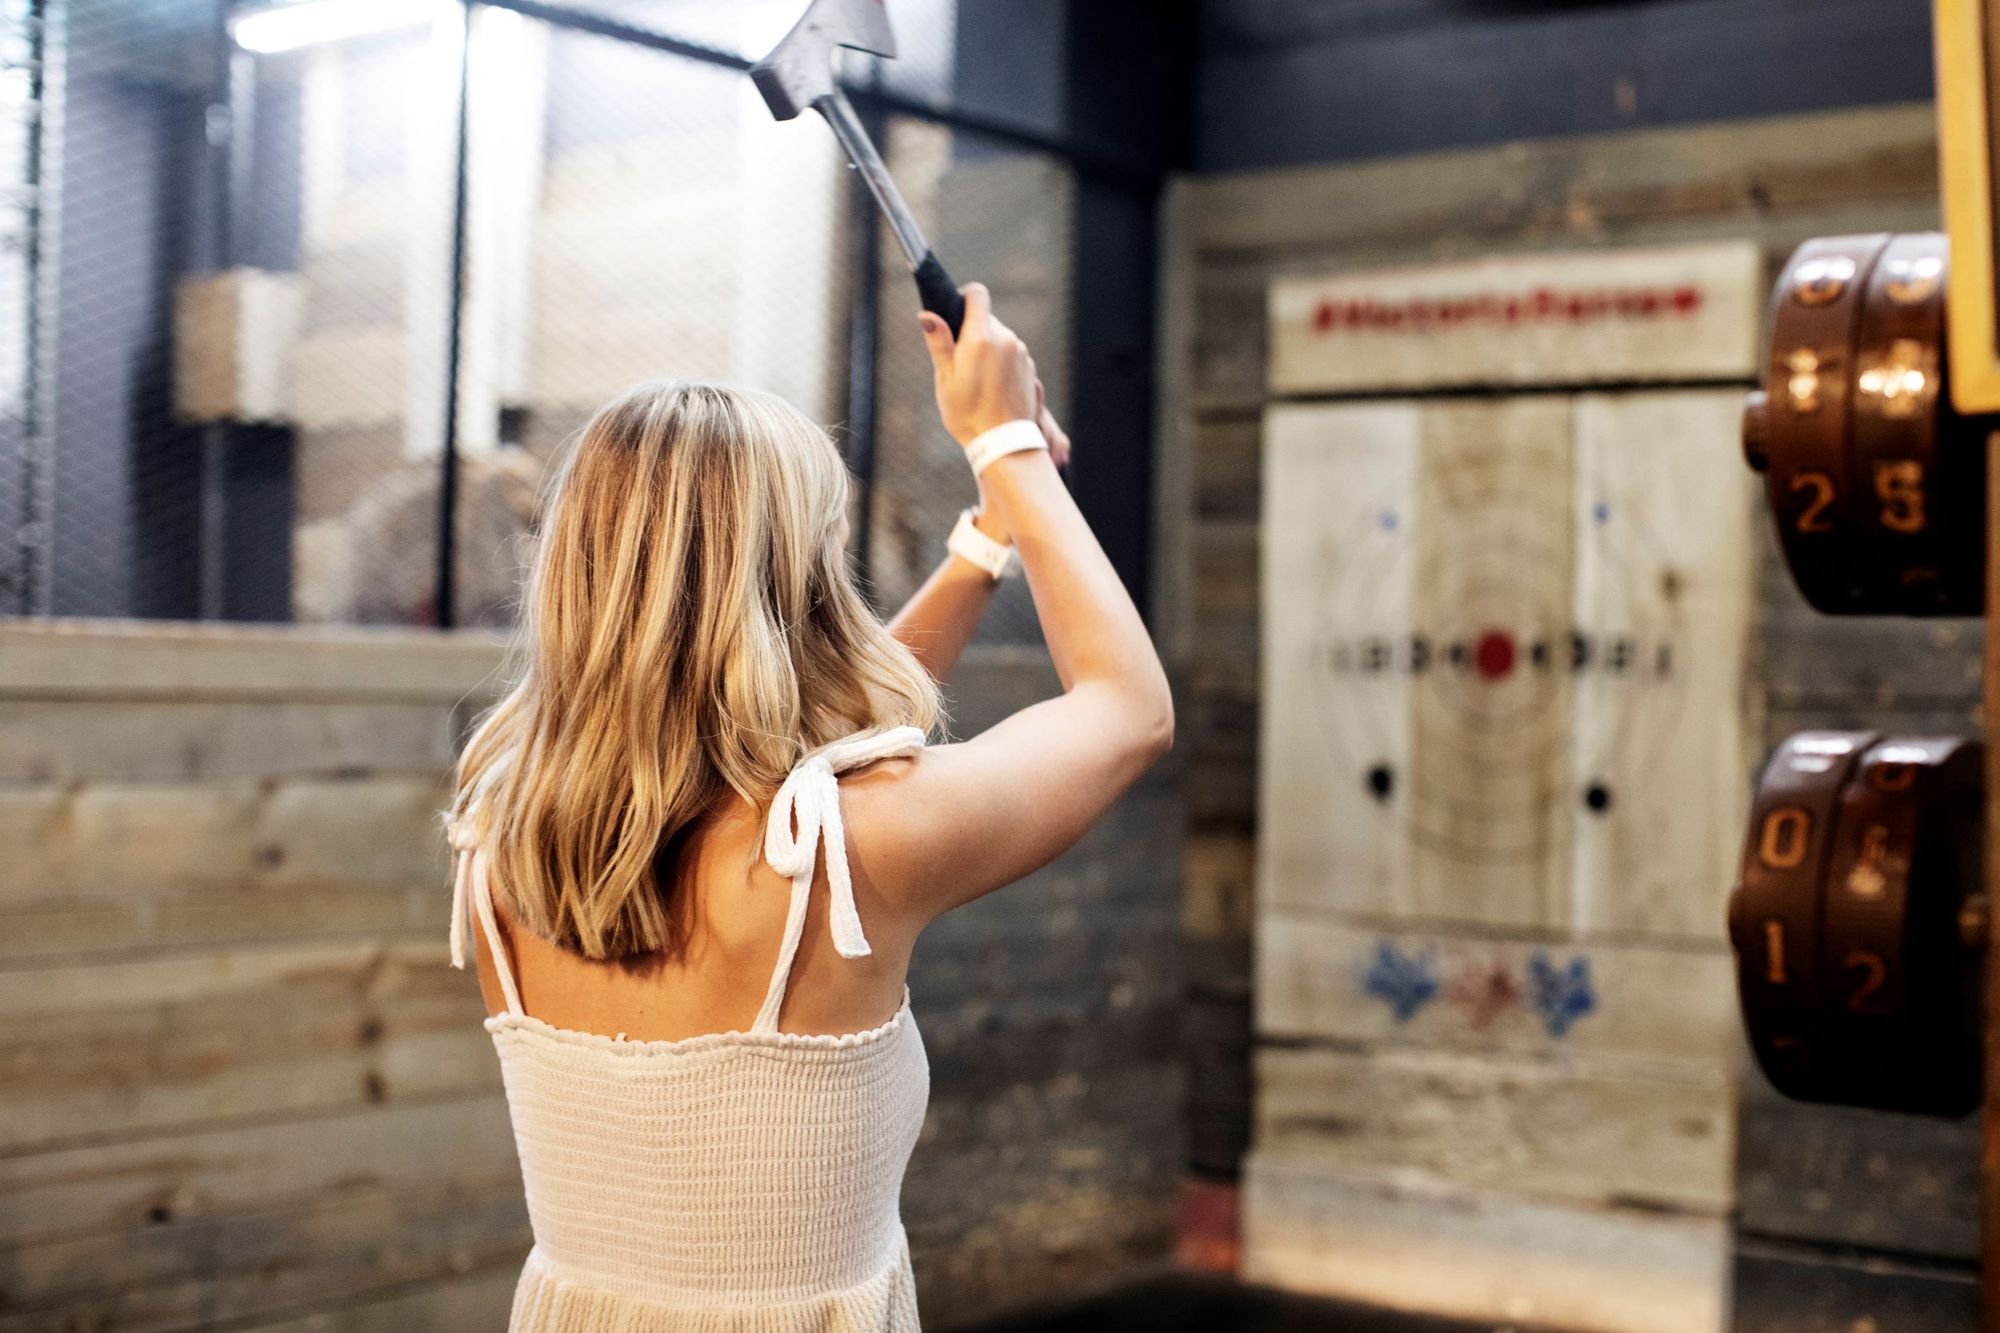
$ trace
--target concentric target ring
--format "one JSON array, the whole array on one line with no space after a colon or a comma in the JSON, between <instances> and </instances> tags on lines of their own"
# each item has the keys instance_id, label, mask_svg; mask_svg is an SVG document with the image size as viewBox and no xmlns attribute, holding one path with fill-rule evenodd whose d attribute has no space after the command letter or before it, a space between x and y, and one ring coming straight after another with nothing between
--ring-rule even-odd
<instances>
[{"instance_id":1,"label":"concentric target ring","mask_svg":"<svg viewBox=\"0 0 2000 1333\"><path fill-rule=\"evenodd\" d=\"M1317 723L1335 772L1350 773L1376 800L1393 803L1403 832L1415 846L1470 864L1530 862L1545 855L1562 823L1549 819L1549 803L1594 792L1592 810L1609 803L1599 779L1610 769L1597 751L1623 752L1640 729L1649 755L1670 740L1682 702L1682 621L1641 583L1671 575L1654 542L1626 515L1607 523L1577 512L1578 496L1596 497L1602 489L1577 473L1565 450L1539 449L1514 456L1500 486L1494 460L1470 461L1455 478L1459 512L1428 521L1450 524L1450 540L1429 545L1392 506L1401 489L1386 486L1366 509L1362 528L1328 534L1318 546L1320 607L1315 658L1330 667L1335 682L1317 696ZM1591 754L1577 754L1569 710L1580 677L1595 672L1665 696L1647 708L1613 707L1611 732ZM1586 557L1617 571L1637 612L1613 635L1575 624L1572 565ZM1435 623L1411 608L1442 609L1449 619ZM1543 487L1531 483L1536 467L1548 474Z\"/></svg>"}]
</instances>

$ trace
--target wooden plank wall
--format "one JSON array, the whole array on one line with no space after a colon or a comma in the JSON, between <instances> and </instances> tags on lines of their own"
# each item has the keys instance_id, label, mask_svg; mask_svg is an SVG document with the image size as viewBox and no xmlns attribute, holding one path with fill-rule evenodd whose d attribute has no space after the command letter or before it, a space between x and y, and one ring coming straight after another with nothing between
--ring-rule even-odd
<instances>
[{"instance_id":1,"label":"wooden plank wall","mask_svg":"<svg viewBox=\"0 0 2000 1333\"><path fill-rule=\"evenodd\" d=\"M529 1239L514 1148L475 984L447 966L448 883L438 814L455 737L500 663L491 637L81 624L0 629L0 1016L0 1330L460 1330L498 1327ZM932 1065L933 1103L904 1193L926 1323L942 1324L1110 1281L1168 1256L1179 1151L1175 863L1182 810L1170 765L1146 779L1077 849L1037 875L939 923L920 945L911 982ZM958 736L1059 688L1040 649L975 649L950 687Z\"/></svg>"},{"instance_id":2,"label":"wooden plank wall","mask_svg":"<svg viewBox=\"0 0 2000 1333\"><path fill-rule=\"evenodd\" d=\"M8 849L0 896L0 1328L295 1328L310 1313L325 1326L444 1330L478 1326L503 1309L529 1238L511 1137L475 988L447 965L445 856L438 816L458 721L499 660L487 639L81 625L0 629L0 808Z\"/></svg>"},{"instance_id":3,"label":"wooden plank wall","mask_svg":"<svg viewBox=\"0 0 2000 1333\"><path fill-rule=\"evenodd\" d=\"M1063 1300L1165 1264L1173 1250L1175 1186L1180 1164L1181 1064L1176 1038L1182 991L1176 894L1184 813L1179 765L1169 755L1096 824L1077 847L1031 877L945 916L925 933L912 960L910 985L931 1065L930 1112L905 1183L903 1215L911 1240L925 1327L940 1327L1020 1305ZM953 737L968 737L1061 688L1040 645L971 648L946 689Z\"/></svg>"},{"instance_id":4,"label":"wooden plank wall","mask_svg":"<svg viewBox=\"0 0 2000 1333\"><path fill-rule=\"evenodd\" d=\"M1249 1139L1250 904L1256 823L1260 419L1266 384L1265 288L1279 274L1570 247L1752 237L1774 263L1811 235L1934 228L1938 224L1932 108L1910 105L1528 143L1332 166L1185 179L1172 188L1164 215L1159 620L1177 683L1189 817L1182 921L1191 941L1188 991L1189 1165L1199 1173L1229 1175ZM1746 1072L1735 1191L1740 1201L1737 1326L1831 1327L1914 1306L1940 1311L1935 1326L1884 1322L1881 1327L1961 1327L1977 1147L1969 1128L1779 1104ZM1841 724L1966 730L1973 726L1981 636L1975 623L1837 622L1812 614L1790 587L1765 530L1759 540L1760 676L1766 744L1800 727ZM1802 1286L1847 1294L1815 1306L1797 1299ZM1801 1311L1822 1305L1847 1322L1805 1323ZM1699 1007L1733 1000L1702 995Z\"/></svg>"}]
</instances>

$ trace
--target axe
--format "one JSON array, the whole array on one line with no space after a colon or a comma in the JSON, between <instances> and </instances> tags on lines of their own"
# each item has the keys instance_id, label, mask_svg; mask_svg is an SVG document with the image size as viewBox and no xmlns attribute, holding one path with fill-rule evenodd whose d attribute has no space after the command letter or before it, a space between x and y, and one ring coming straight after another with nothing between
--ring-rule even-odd
<instances>
[{"instance_id":1,"label":"axe","mask_svg":"<svg viewBox=\"0 0 2000 1333\"><path fill-rule=\"evenodd\" d=\"M864 127L838 84L835 66L837 47L847 47L893 59L897 51L883 0L813 0L800 20L766 57L750 69L751 78L778 120L791 120L810 108L824 117L885 214L916 281L922 307L944 319L956 337L962 325L965 304L957 286L930 247Z\"/></svg>"}]
</instances>

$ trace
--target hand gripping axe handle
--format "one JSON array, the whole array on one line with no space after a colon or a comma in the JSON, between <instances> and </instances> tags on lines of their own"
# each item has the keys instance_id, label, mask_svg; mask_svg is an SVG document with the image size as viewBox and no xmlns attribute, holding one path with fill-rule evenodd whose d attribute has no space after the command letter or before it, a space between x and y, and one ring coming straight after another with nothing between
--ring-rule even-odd
<instances>
[{"instance_id":1,"label":"hand gripping axe handle","mask_svg":"<svg viewBox=\"0 0 2000 1333\"><path fill-rule=\"evenodd\" d=\"M883 0L813 0L801 19L764 59L751 68L751 78L778 120L791 120L810 108L824 117L886 216L916 281L922 307L944 319L956 338L962 325L965 304L959 289L929 245L871 139L837 82L836 48L847 47L893 59L897 51Z\"/></svg>"}]
</instances>

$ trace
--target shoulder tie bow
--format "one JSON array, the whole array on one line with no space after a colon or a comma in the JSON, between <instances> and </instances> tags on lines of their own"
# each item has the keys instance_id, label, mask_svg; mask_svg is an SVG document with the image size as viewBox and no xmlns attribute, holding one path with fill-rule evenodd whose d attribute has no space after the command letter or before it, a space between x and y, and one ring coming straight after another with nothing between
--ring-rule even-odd
<instances>
[{"instance_id":1,"label":"shoulder tie bow","mask_svg":"<svg viewBox=\"0 0 2000 1333\"><path fill-rule=\"evenodd\" d=\"M916 754L925 744L925 732L916 726L900 726L877 734L837 741L802 761L792 769L769 808L763 856L773 869L790 878L796 891L809 890L822 840L827 849L827 876L831 892L830 929L837 950L842 957L855 958L870 954L855 904L838 796L837 774L885 758Z\"/></svg>"},{"instance_id":2,"label":"shoulder tie bow","mask_svg":"<svg viewBox=\"0 0 2000 1333\"><path fill-rule=\"evenodd\" d=\"M488 882L486 854L479 844L469 813L447 823L447 834L455 865L450 933L450 956L452 967L462 969L466 966L467 902L468 896L485 930L494 959L496 974L509 1012L523 1013L518 989L500 942L500 936Z\"/></svg>"}]
</instances>

